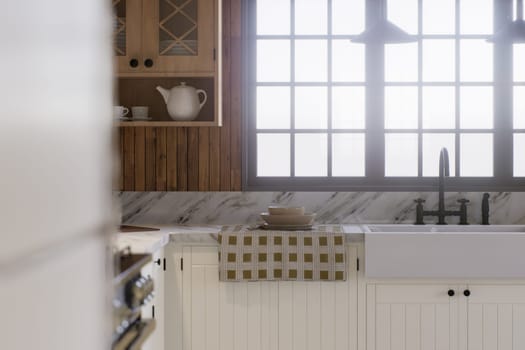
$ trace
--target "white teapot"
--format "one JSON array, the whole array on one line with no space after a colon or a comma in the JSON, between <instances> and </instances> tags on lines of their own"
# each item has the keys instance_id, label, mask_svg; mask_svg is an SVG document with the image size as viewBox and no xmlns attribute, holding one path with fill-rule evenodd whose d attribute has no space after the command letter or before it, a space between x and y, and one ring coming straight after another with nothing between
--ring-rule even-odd
<instances>
[{"instance_id":1,"label":"white teapot","mask_svg":"<svg viewBox=\"0 0 525 350\"><path fill-rule=\"evenodd\" d=\"M179 86L175 86L169 90L159 86L155 87L160 93L162 95L167 106L168 113L173 120L185 121L194 120L197 116L201 108L203 107L207 100L207 95L205 91L200 89L196 89L190 86L187 86L185 82L181 82ZM200 103L199 94L203 94L203 99Z\"/></svg>"}]
</instances>

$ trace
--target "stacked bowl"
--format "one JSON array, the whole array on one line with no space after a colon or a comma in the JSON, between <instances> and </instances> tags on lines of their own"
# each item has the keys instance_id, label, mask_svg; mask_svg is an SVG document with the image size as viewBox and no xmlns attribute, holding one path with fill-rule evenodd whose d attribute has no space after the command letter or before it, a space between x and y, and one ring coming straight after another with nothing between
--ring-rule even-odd
<instances>
[{"instance_id":1,"label":"stacked bowl","mask_svg":"<svg viewBox=\"0 0 525 350\"><path fill-rule=\"evenodd\" d=\"M265 222L262 228L269 229L296 230L307 229L311 229L316 215L315 213L305 213L305 207L291 207L273 206L269 206L268 211L260 215Z\"/></svg>"}]
</instances>

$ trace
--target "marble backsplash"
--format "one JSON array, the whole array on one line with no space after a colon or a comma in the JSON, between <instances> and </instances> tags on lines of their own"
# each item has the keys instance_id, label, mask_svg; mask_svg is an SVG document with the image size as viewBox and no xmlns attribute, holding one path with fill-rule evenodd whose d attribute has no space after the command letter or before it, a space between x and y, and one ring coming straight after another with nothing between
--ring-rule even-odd
<instances>
[{"instance_id":1,"label":"marble backsplash","mask_svg":"<svg viewBox=\"0 0 525 350\"><path fill-rule=\"evenodd\" d=\"M421 198L426 199L425 210L437 209L438 195L432 192L263 192L119 192L118 196L121 204L122 222L128 224L249 224L259 221L259 214L266 211L268 204L278 204L288 206L305 206L307 211L317 213L316 222L325 224L332 223L413 223L415 219L415 206L414 199ZM495 224L525 224L525 192L492 192L490 196L490 223ZM469 198L468 211L468 221L472 224L481 224L481 202L483 193L479 192L446 193L446 206L449 210L458 208L457 200L461 198ZM424 222L433 223L436 218L426 217ZM457 223L458 218L447 218L448 223Z\"/></svg>"}]
</instances>

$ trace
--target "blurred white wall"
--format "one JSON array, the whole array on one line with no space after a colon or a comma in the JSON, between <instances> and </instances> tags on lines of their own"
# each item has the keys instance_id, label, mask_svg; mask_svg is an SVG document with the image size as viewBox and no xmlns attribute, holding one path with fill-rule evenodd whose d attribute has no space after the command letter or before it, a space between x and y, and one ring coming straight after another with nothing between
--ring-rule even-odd
<instances>
[{"instance_id":1,"label":"blurred white wall","mask_svg":"<svg viewBox=\"0 0 525 350\"><path fill-rule=\"evenodd\" d=\"M110 0L75 1L69 0L3 0L0 15L0 310L0 348L14 350L34 349L55 350L61 349L92 350L110 348L106 340L109 335L107 297L106 250L107 232L113 222L111 203L111 163L113 158L111 116L112 96L112 69Z\"/></svg>"}]
</instances>

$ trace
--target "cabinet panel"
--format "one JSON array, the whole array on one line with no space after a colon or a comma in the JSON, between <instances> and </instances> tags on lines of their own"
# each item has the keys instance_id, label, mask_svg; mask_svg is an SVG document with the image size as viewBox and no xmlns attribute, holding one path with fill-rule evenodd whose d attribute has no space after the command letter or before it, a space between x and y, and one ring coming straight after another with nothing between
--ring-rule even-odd
<instances>
[{"instance_id":1,"label":"cabinet panel","mask_svg":"<svg viewBox=\"0 0 525 350\"><path fill-rule=\"evenodd\" d=\"M525 349L525 286L515 285L469 285L468 288L471 293L470 297L463 297L466 304L467 316L466 318L467 344L467 350L484 349L505 349L512 350Z\"/></svg>"},{"instance_id":2,"label":"cabinet panel","mask_svg":"<svg viewBox=\"0 0 525 350\"><path fill-rule=\"evenodd\" d=\"M218 270L217 247L185 247L183 251L184 269L182 273L183 293L183 315L182 348L186 350L206 349L237 350L251 349L256 350L306 350L357 350L357 277L356 268L357 248L351 246L347 251L349 270L347 282L251 282L228 283L218 281Z\"/></svg>"},{"instance_id":3,"label":"cabinet panel","mask_svg":"<svg viewBox=\"0 0 525 350\"><path fill-rule=\"evenodd\" d=\"M367 350L429 349L434 350L456 349L457 336L454 330L457 326L457 296L449 297L447 293L448 289L458 289L454 286L442 285L395 285L369 284L367 288L367 320Z\"/></svg>"},{"instance_id":4,"label":"cabinet panel","mask_svg":"<svg viewBox=\"0 0 525 350\"><path fill-rule=\"evenodd\" d=\"M167 72L214 73L214 56L216 25L217 27L215 0L156 0L156 1L144 1L143 36L144 59L153 59L153 66L147 69L157 72Z\"/></svg>"}]
</instances>

